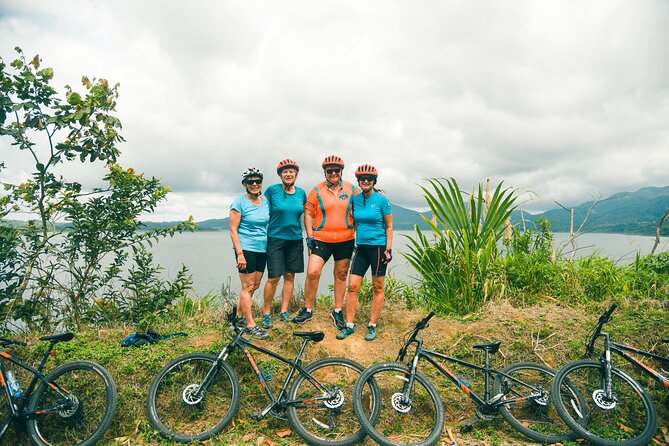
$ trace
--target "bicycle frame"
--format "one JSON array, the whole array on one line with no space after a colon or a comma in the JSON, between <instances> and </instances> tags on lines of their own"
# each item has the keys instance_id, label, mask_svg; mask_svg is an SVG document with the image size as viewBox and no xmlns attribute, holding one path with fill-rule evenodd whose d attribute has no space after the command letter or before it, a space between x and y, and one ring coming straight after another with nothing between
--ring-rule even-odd
<instances>
[{"instance_id":1,"label":"bicycle frame","mask_svg":"<svg viewBox=\"0 0 669 446\"><path fill-rule=\"evenodd\" d=\"M423 340L412 339L409 343L416 343L416 350L413 358L411 362L411 372L408 385L405 390L407 399L409 390L413 385L414 378L418 363L421 358L426 360L452 381L455 385L471 399L476 406L486 409L497 409L499 406L511 404L536 397L541 397L541 392L535 387L529 384L523 382L496 369L490 367L490 353L485 350L485 365L482 366L442 354L433 350L423 349ZM490 393L490 381L493 374L501 375L514 382L531 390L531 394L521 397L500 401L501 395L491 397ZM484 373L485 378L483 398L470 388L464 380L439 362L435 358L445 361L451 362Z\"/></svg>"},{"instance_id":2,"label":"bicycle frame","mask_svg":"<svg viewBox=\"0 0 669 446\"><path fill-rule=\"evenodd\" d=\"M232 341L221 350L213 367L207 374L197 392L199 394L205 391L213 381L216 375L218 361L226 361L230 354L237 349L243 351L256 376L270 404L254 417L261 420L277 406L281 411L287 406L312 407L315 402L328 400L334 396L332 389L328 389L319 382L301 366L299 362L309 340L305 338L294 360L287 359L242 337L243 331L240 330ZM253 349L278 360L291 367L276 398L267 384L267 379L248 349ZM323 392L323 397L293 400L286 400L287 388L296 372L302 375L317 388Z\"/></svg>"},{"instance_id":3,"label":"bicycle frame","mask_svg":"<svg viewBox=\"0 0 669 446\"><path fill-rule=\"evenodd\" d=\"M3 438L12 421L16 419L48 414L56 412L60 410L65 406L62 403L52 407L46 408L41 408L33 413L25 410L39 380L52 388L62 396L67 399L67 392L55 383L50 383L41 372L53 348L53 344L51 344L49 349L44 355L38 367L34 368L16 359L4 350L0 350L0 358L9 362L31 373L33 377L28 387L17 401L14 401L7 384L7 371L4 364L4 361L0 361L0 384L3 388L5 397L8 402L9 414L0 427L0 440Z\"/></svg>"},{"instance_id":4,"label":"bicycle frame","mask_svg":"<svg viewBox=\"0 0 669 446\"><path fill-rule=\"evenodd\" d=\"M614 342L610 340L610 334L601 332L596 335L604 338L604 345L603 360L607 366L607 381L610 377L611 352L620 356L649 376L664 388L669 389L669 376L664 376L659 372L644 363L633 355L627 352L632 352L661 362L669 366L669 358L630 346Z\"/></svg>"}]
</instances>

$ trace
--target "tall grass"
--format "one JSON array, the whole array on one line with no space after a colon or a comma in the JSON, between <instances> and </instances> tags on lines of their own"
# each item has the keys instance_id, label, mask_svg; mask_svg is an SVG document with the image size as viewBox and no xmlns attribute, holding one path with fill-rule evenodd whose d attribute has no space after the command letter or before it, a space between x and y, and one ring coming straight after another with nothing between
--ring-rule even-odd
<instances>
[{"instance_id":1,"label":"tall grass","mask_svg":"<svg viewBox=\"0 0 669 446\"><path fill-rule=\"evenodd\" d=\"M478 184L478 190L467 198L454 178L446 179L429 179L427 187L421 186L424 197L433 215L433 219L424 218L431 228L431 233L425 234L417 226L415 237L408 236L408 251L405 256L418 273L419 286L424 300L423 304L445 313L464 314L473 311L489 298L493 283L489 279L489 269L497 254L499 242L503 236L507 221L513 210L516 197L512 189L498 185L488 200L484 194L482 185Z\"/></svg>"}]
</instances>

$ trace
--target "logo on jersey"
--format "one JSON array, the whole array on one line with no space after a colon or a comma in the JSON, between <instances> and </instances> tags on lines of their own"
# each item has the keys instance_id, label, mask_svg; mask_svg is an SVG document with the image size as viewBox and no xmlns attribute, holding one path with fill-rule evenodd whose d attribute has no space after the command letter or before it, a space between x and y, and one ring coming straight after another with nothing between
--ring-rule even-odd
<instances>
[{"instance_id":1,"label":"logo on jersey","mask_svg":"<svg viewBox=\"0 0 669 446\"><path fill-rule=\"evenodd\" d=\"M339 196L340 199L342 200L346 200L348 198L348 194L347 196L346 192L342 192Z\"/></svg>"}]
</instances>

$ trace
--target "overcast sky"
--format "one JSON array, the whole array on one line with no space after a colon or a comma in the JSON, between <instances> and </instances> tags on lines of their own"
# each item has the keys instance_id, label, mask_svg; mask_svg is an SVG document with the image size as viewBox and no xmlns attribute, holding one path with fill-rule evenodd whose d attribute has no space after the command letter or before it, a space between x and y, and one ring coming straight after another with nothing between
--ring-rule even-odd
<instances>
[{"instance_id":1,"label":"overcast sky","mask_svg":"<svg viewBox=\"0 0 669 446\"><path fill-rule=\"evenodd\" d=\"M298 184L306 188L323 179L320 162L332 152L343 157L347 166L343 177L351 182L356 165L372 162L380 171L380 184L393 203L416 209L425 208L417 185L426 177L455 177L465 190L486 178L512 186L532 199L523 205L526 210L554 208L553 199L568 205L617 192L669 184L669 1L536 1L389 1L149 1L126 0L64 1L0 0L0 54L7 64L16 57L12 47L21 46L28 57L38 54L56 73L53 84L60 92L67 83L80 90L80 76L101 77L121 85L118 111L123 127L120 164L162 179L174 191L150 220L206 219L226 217L232 197L241 193L240 173L251 165L266 171L266 186L278 180L274 170L278 161L289 156L302 164ZM20 181L34 166L4 138L0 140L0 158L8 167L1 175L4 181ZM103 170L79 163L64 172L71 179L93 186Z\"/></svg>"}]
</instances>

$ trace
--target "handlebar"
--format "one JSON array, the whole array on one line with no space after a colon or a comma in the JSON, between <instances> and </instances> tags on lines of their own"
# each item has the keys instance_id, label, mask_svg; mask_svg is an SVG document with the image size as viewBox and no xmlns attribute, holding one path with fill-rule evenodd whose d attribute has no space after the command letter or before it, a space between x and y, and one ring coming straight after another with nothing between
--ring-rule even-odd
<instances>
[{"instance_id":1,"label":"handlebar","mask_svg":"<svg viewBox=\"0 0 669 446\"><path fill-rule=\"evenodd\" d=\"M611 307L604 312L599 318L596 327L594 328L592 336L588 343L586 347L586 355L591 355L594 350L594 344L597 338L600 334L604 324L610 321L612 314L618 305L615 302Z\"/></svg>"},{"instance_id":2,"label":"handlebar","mask_svg":"<svg viewBox=\"0 0 669 446\"><path fill-rule=\"evenodd\" d=\"M0 347L9 347L13 345L27 346L25 345L28 345L24 342L16 340L3 337L0 337Z\"/></svg>"},{"instance_id":3,"label":"handlebar","mask_svg":"<svg viewBox=\"0 0 669 446\"><path fill-rule=\"evenodd\" d=\"M415 325L414 329L402 348L400 350L397 357L396 361L402 362L406 354L408 347L415 339L418 332L423 329L429 327L428 322L435 314L434 312L430 312L430 313Z\"/></svg>"}]
</instances>

